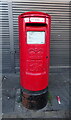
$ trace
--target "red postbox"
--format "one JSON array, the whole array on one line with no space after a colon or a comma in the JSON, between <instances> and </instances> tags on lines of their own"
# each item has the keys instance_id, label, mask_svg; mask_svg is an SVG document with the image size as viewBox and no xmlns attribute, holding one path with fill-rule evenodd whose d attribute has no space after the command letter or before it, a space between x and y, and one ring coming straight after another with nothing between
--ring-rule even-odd
<instances>
[{"instance_id":1,"label":"red postbox","mask_svg":"<svg viewBox=\"0 0 71 120\"><path fill-rule=\"evenodd\" d=\"M47 101L48 91L48 87L49 71L50 53L50 24L51 20L49 15L45 13L41 12L33 11L29 12L27 12L20 15L19 16L19 37L20 43L19 41L20 47L20 82L22 89L22 102L25 107L32 109L38 109L42 108L46 105Z\"/></svg>"}]
</instances>

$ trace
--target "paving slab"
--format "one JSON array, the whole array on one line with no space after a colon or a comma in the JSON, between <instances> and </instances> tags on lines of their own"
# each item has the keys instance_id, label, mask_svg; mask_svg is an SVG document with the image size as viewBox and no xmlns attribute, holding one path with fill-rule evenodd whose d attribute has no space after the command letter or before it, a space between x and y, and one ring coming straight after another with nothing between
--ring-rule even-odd
<instances>
[{"instance_id":1,"label":"paving slab","mask_svg":"<svg viewBox=\"0 0 71 120\"><path fill-rule=\"evenodd\" d=\"M2 95L3 98L2 103L3 111L2 109L3 114L3 118L31 118L64 118L69 117L69 76L68 72L65 72L61 73L50 73L49 86L49 92L51 96L51 104L49 101L47 104L43 109L37 111L26 109L28 108L22 107L24 106L20 103L18 103L17 99L19 95L20 94L17 94L20 89L19 78L19 74L7 74L3 75L3 83L2 81L3 87L2 91L3 95L2 93L3 97ZM56 98L56 96L60 96L61 100L61 104L59 104Z\"/></svg>"}]
</instances>

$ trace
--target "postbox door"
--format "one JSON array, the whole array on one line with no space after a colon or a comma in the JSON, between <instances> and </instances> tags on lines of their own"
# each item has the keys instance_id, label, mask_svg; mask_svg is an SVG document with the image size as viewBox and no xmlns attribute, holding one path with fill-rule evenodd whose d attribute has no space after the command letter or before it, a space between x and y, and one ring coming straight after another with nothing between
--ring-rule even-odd
<instances>
[{"instance_id":1,"label":"postbox door","mask_svg":"<svg viewBox=\"0 0 71 120\"><path fill-rule=\"evenodd\" d=\"M47 82L48 76L48 62L49 50L48 52L49 48L49 44L47 36L49 35L47 35L48 33L47 29L46 31L47 27L46 26L36 27L38 26L34 27L31 27L27 26L26 29L26 33L24 47L23 51L24 53L24 57L25 55L23 62L24 62L23 65L24 63L23 72L24 70L22 77L23 75L24 82L21 84L26 87L24 88L27 89L34 91L45 89L48 85L48 80Z\"/></svg>"}]
</instances>

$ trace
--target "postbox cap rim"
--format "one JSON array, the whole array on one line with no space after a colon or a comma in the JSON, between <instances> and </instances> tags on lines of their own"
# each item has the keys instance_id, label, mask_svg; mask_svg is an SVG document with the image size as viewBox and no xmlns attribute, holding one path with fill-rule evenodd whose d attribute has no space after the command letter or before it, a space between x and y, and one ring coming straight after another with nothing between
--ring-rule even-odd
<instances>
[{"instance_id":1,"label":"postbox cap rim","mask_svg":"<svg viewBox=\"0 0 71 120\"><path fill-rule=\"evenodd\" d=\"M19 15L19 17L25 17L32 16L36 16L36 15L40 17L40 16L45 17L50 17L50 15L46 13L37 11L28 11L30 12L26 12Z\"/></svg>"}]
</instances>

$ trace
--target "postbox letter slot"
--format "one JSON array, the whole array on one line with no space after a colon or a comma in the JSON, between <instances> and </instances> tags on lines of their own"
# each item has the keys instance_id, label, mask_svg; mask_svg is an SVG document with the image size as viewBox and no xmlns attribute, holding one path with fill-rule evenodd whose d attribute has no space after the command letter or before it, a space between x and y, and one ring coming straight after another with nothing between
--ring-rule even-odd
<instances>
[{"instance_id":1,"label":"postbox letter slot","mask_svg":"<svg viewBox=\"0 0 71 120\"><path fill-rule=\"evenodd\" d=\"M44 23L26 23L26 26L46 26L46 24Z\"/></svg>"}]
</instances>

